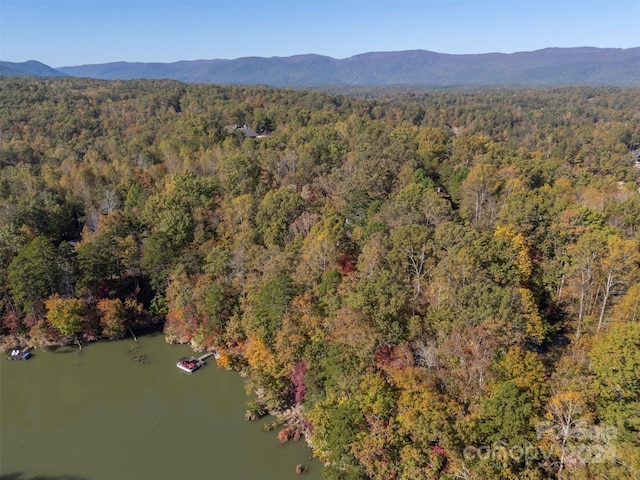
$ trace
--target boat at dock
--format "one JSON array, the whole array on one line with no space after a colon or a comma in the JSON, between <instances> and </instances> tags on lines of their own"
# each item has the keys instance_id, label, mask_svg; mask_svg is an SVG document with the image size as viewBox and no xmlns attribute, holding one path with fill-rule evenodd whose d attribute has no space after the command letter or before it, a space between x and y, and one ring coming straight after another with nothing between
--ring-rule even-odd
<instances>
[{"instance_id":1,"label":"boat at dock","mask_svg":"<svg viewBox=\"0 0 640 480\"><path fill-rule=\"evenodd\" d=\"M7 358L9 360L25 360L31 357L32 355L29 349L22 350L18 349L13 349L10 354Z\"/></svg>"},{"instance_id":2,"label":"boat at dock","mask_svg":"<svg viewBox=\"0 0 640 480\"><path fill-rule=\"evenodd\" d=\"M205 364L201 361L194 357L181 357L176 364L178 368L188 373L191 373L200 368Z\"/></svg>"},{"instance_id":3,"label":"boat at dock","mask_svg":"<svg viewBox=\"0 0 640 480\"><path fill-rule=\"evenodd\" d=\"M199 357L184 357L180 358L176 364L178 368L188 373L192 373L200 368L205 365L205 359L211 356L217 358L220 356L215 352L209 352Z\"/></svg>"}]
</instances>

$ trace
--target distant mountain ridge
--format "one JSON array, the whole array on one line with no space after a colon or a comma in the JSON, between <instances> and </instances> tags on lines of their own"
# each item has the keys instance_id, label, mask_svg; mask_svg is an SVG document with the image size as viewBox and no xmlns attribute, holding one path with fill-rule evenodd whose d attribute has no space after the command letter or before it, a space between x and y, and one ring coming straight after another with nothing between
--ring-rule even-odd
<instances>
[{"instance_id":1,"label":"distant mountain ridge","mask_svg":"<svg viewBox=\"0 0 640 480\"><path fill-rule=\"evenodd\" d=\"M165 63L119 62L100 64L60 67L55 72L71 76L111 80L120 79L173 79L190 83L257 84L276 86L319 86L328 85L351 86L414 85L434 86L549 85L583 85L640 86L640 48L621 49L585 47L571 48L550 48L528 52L472 54L445 54L422 50L365 53L342 59L312 54L283 57L245 57L232 60L200 60ZM5 63L0 61L0 75Z\"/></svg>"},{"instance_id":2,"label":"distant mountain ridge","mask_svg":"<svg viewBox=\"0 0 640 480\"><path fill-rule=\"evenodd\" d=\"M0 75L11 76L39 76L52 77L67 76L67 74L53 68L35 60L31 60L29 61L16 63L0 61Z\"/></svg>"}]
</instances>

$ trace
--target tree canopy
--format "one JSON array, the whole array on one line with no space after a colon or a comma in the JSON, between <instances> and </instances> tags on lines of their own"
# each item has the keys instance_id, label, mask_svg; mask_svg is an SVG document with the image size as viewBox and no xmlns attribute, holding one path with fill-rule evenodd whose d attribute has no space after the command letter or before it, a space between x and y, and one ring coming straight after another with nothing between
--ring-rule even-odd
<instances>
[{"instance_id":1,"label":"tree canopy","mask_svg":"<svg viewBox=\"0 0 640 480\"><path fill-rule=\"evenodd\" d=\"M220 364L241 370L256 396L256 411L277 411L287 419L280 439L307 435L317 457L327 462L326 477L364 479L473 478L631 478L639 474L638 320L640 316L640 90L588 87L555 89L467 90L371 89L346 95L276 88L183 84L172 81L101 81L69 78L41 79L2 77L0 81L0 299L2 343L44 344L117 337L145 322L162 322L167 341L191 343L195 349L218 349ZM250 139L232 125L245 124L268 135ZM580 453L606 451L603 461Z\"/></svg>"}]
</instances>

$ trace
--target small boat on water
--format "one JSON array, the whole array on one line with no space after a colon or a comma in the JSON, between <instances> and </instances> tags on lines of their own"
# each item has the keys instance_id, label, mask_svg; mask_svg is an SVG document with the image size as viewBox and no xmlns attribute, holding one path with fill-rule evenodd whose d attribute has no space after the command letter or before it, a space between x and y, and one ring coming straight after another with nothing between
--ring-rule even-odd
<instances>
[{"instance_id":1,"label":"small boat on water","mask_svg":"<svg viewBox=\"0 0 640 480\"><path fill-rule=\"evenodd\" d=\"M10 360L25 360L31 357L31 352L27 349L23 350L17 349L13 349L7 359Z\"/></svg>"},{"instance_id":2,"label":"small boat on water","mask_svg":"<svg viewBox=\"0 0 640 480\"><path fill-rule=\"evenodd\" d=\"M212 351L205 354L197 358L195 357L183 357L179 359L176 365L178 368L188 373L191 373L205 365L205 360L210 357L219 358L219 355L217 351Z\"/></svg>"},{"instance_id":3,"label":"small boat on water","mask_svg":"<svg viewBox=\"0 0 640 480\"><path fill-rule=\"evenodd\" d=\"M191 373L196 370L200 368L204 365L204 362L196 358L192 357L181 357L176 364L178 368L188 373Z\"/></svg>"}]
</instances>

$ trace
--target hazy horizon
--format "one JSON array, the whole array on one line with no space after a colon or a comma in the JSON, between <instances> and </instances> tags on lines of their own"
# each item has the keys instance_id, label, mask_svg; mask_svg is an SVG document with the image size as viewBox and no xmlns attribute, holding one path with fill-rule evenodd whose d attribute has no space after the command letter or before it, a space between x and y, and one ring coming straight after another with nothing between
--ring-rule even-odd
<instances>
[{"instance_id":1,"label":"hazy horizon","mask_svg":"<svg viewBox=\"0 0 640 480\"><path fill-rule=\"evenodd\" d=\"M340 59L366 53L414 50L424 50L447 54L513 53L551 48L589 47L626 49L640 46L636 23L640 15L640 2L627 0L603 1L560 0L472 1L454 0L394 1L300 1L286 0L270 1L170 0L163 1L79 0L0 0L0 60L18 63L34 59L55 68L70 66L116 62L172 63L178 61L223 59L228 60L246 57L288 57L297 55L314 54Z\"/></svg>"}]
</instances>

